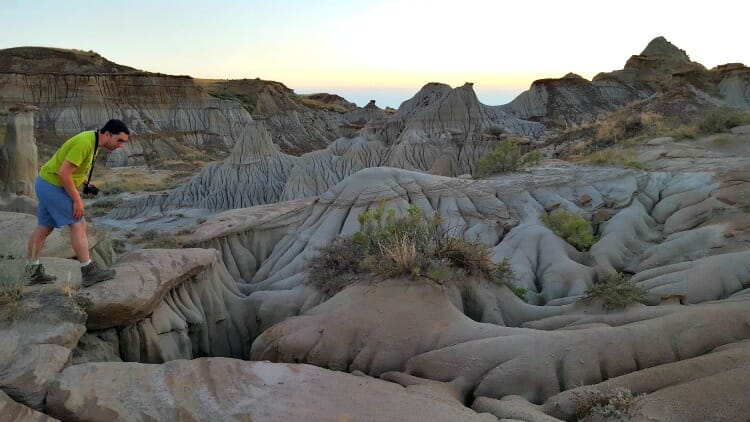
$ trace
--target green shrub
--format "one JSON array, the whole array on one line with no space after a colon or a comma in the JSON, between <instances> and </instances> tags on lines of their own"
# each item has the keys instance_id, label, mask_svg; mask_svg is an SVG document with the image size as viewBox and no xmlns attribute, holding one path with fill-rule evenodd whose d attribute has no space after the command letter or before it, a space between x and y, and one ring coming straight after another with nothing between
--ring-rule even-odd
<instances>
[{"instance_id":1,"label":"green shrub","mask_svg":"<svg viewBox=\"0 0 750 422\"><path fill-rule=\"evenodd\" d=\"M476 161L476 172L479 177L487 177L495 174L518 171L533 166L538 165L541 160L541 153L538 151L532 151L522 155L520 144L510 138L499 143L494 150Z\"/></svg>"},{"instance_id":2,"label":"green shrub","mask_svg":"<svg viewBox=\"0 0 750 422\"><path fill-rule=\"evenodd\" d=\"M588 221L578 214L564 209L557 209L548 214L542 215L542 221L557 235L578 249L584 251L588 250L595 243L596 239L593 233L593 229Z\"/></svg>"},{"instance_id":3,"label":"green shrub","mask_svg":"<svg viewBox=\"0 0 750 422\"><path fill-rule=\"evenodd\" d=\"M721 134L713 138L712 140L715 144L720 145L725 145L729 143L730 143L731 139L729 135L725 134Z\"/></svg>"},{"instance_id":4,"label":"green shrub","mask_svg":"<svg viewBox=\"0 0 750 422\"><path fill-rule=\"evenodd\" d=\"M750 114L733 108L724 106L710 109L704 114L703 119L699 122L698 127L701 133L711 133L724 132L735 126L746 124L750 124Z\"/></svg>"},{"instance_id":5,"label":"green shrub","mask_svg":"<svg viewBox=\"0 0 750 422\"><path fill-rule=\"evenodd\" d=\"M395 210L386 210L383 201L378 206L359 215L360 230L351 236L338 237L322 248L319 254L310 261L308 284L329 295L334 294L367 274L376 274L383 277L396 277L405 275L414 278L423 276L442 283L454 275L453 269L461 273L481 276L502 284L514 277L506 260L499 264L492 263L490 249L485 245L468 241L451 235L450 230L444 228L440 218L426 219L418 207L410 205L405 215L397 216Z\"/></svg>"},{"instance_id":6,"label":"green shrub","mask_svg":"<svg viewBox=\"0 0 750 422\"><path fill-rule=\"evenodd\" d=\"M600 298L604 301L603 305L604 309L609 310L622 309L632 304L640 302L644 302L646 294L644 289L630 282L628 276L622 273L614 273L609 276L605 282L596 284L590 287L585 293L583 300L588 300L596 298Z\"/></svg>"}]
</instances>

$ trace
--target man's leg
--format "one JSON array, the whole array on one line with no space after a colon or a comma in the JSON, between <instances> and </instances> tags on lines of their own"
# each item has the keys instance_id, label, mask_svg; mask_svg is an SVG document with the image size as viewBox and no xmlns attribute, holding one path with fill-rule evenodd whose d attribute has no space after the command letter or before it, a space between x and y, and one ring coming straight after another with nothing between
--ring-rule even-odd
<instances>
[{"instance_id":1,"label":"man's leg","mask_svg":"<svg viewBox=\"0 0 750 422\"><path fill-rule=\"evenodd\" d=\"M89 246L86 231L86 221L83 220L70 225L71 243L78 259L81 263L82 283L84 287L89 287L99 282L114 278L116 274L115 270L108 268L99 268L96 262L90 261Z\"/></svg>"},{"instance_id":2,"label":"man's leg","mask_svg":"<svg viewBox=\"0 0 750 422\"><path fill-rule=\"evenodd\" d=\"M28 261L24 271L24 277L26 282L30 284L42 284L49 283L57 279L56 277L45 273L43 266L39 262L39 257L44 246L46 239L55 228L39 225L32 234L28 242L27 253Z\"/></svg>"},{"instance_id":3,"label":"man's leg","mask_svg":"<svg viewBox=\"0 0 750 422\"><path fill-rule=\"evenodd\" d=\"M70 238L72 247L78 260L83 264L88 263L90 258L89 253L89 247L86 230L87 228L85 220L82 220L70 225Z\"/></svg>"},{"instance_id":4,"label":"man's leg","mask_svg":"<svg viewBox=\"0 0 750 422\"><path fill-rule=\"evenodd\" d=\"M44 246L47 237L51 234L55 227L38 226L32 234L28 241L27 256L30 263L34 263L39 257Z\"/></svg>"}]
</instances>

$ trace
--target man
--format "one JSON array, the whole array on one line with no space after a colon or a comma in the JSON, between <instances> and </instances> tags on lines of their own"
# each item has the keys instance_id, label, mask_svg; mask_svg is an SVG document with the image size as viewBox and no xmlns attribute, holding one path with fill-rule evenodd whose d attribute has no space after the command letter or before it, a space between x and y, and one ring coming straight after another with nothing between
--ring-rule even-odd
<instances>
[{"instance_id":1,"label":"man","mask_svg":"<svg viewBox=\"0 0 750 422\"><path fill-rule=\"evenodd\" d=\"M55 229L70 225L70 240L77 258L81 263L82 283L85 288L98 282L111 279L116 275L114 269L102 269L90 259L83 202L78 190L88 178L100 147L110 152L124 146L129 137L129 130L121 120L109 120L99 131L85 131L67 140L41 168L35 186L38 202L38 225L28 241L28 263L25 269L25 276L29 284L40 284L52 282L57 278L46 273L39 261L39 256L50 233Z\"/></svg>"}]
</instances>

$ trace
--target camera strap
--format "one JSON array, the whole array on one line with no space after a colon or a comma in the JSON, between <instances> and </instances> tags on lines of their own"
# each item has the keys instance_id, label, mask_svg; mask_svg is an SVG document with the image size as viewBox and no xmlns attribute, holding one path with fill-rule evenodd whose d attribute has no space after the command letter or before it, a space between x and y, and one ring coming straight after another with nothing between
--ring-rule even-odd
<instances>
[{"instance_id":1,"label":"camera strap","mask_svg":"<svg viewBox=\"0 0 750 422\"><path fill-rule=\"evenodd\" d=\"M88 179L87 177L86 186L90 183L93 172L94 166L95 161L97 157L98 147L98 131L95 130L94 149L94 151L92 159Z\"/></svg>"}]
</instances>

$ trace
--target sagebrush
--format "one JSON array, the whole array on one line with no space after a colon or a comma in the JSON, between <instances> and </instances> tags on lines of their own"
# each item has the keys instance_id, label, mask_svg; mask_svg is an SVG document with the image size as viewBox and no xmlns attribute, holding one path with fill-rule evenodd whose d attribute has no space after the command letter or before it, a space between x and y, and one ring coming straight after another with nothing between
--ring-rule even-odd
<instances>
[{"instance_id":1,"label":"sagebrush","mask_svg":"<svg viewBox=\"0 0 750 422\"><path fill-rule=\"evenodd\" d=\"M542 220L555 234L564 239L579 250L586 251L597 241L590 223L579 214L563 209L556 209L550 213L542 215Z\"/></svg>"},{"instance_id":2,"label":"sagebrush","mask_svg":"<svg viewBox=\"0 0 750 422\"><path fill-rule=\"evenodd\" d=\"M608 276L606 280L602 283L595 284L585 291L584 300L599 298L603 300L603 305L604 309L609 310L623 309L632 304L644 302L646 295L646 291L641 287L629 281L629 276L623 273L613 273Z\"/></svg>"},{"instance_id":3,"label":"sagebrush","mask_svg":"<svg viewBox=\"0 0 750 422\"><path fill-rule=\"evenodd\" d=\"M384 277L409 276L413 278L424 277L441 282L451 277L454 270L471 275L478 275L502 284L513 277L507 260L498 264L492 263L490 250L486 245L465 240L452 234L452 230L445 228L439 217L426 218L418 207L410 206L404 215L397 215L395 209L385 210L385 205L382 201L378 206L359 215L360 230L350 236L339 236L322 248L317 256L311 260L308 283L327 294L332 295L367 274L374 274Z\"/></svg>"},{"instance_id":4,"label":"sagebrush","mask_svg":"<svg viewBox=\"0 0 750 422\"><path fill-rule=\"evenodd\" d=\"M538 151L531 151L524 154L520 144L511 137L499 143L492 152L476 160L476 174L480 177L487 177L496 174L519 171L532 166L538 165L541 160L541 153Z\"/></svg>"}]
</instances>

